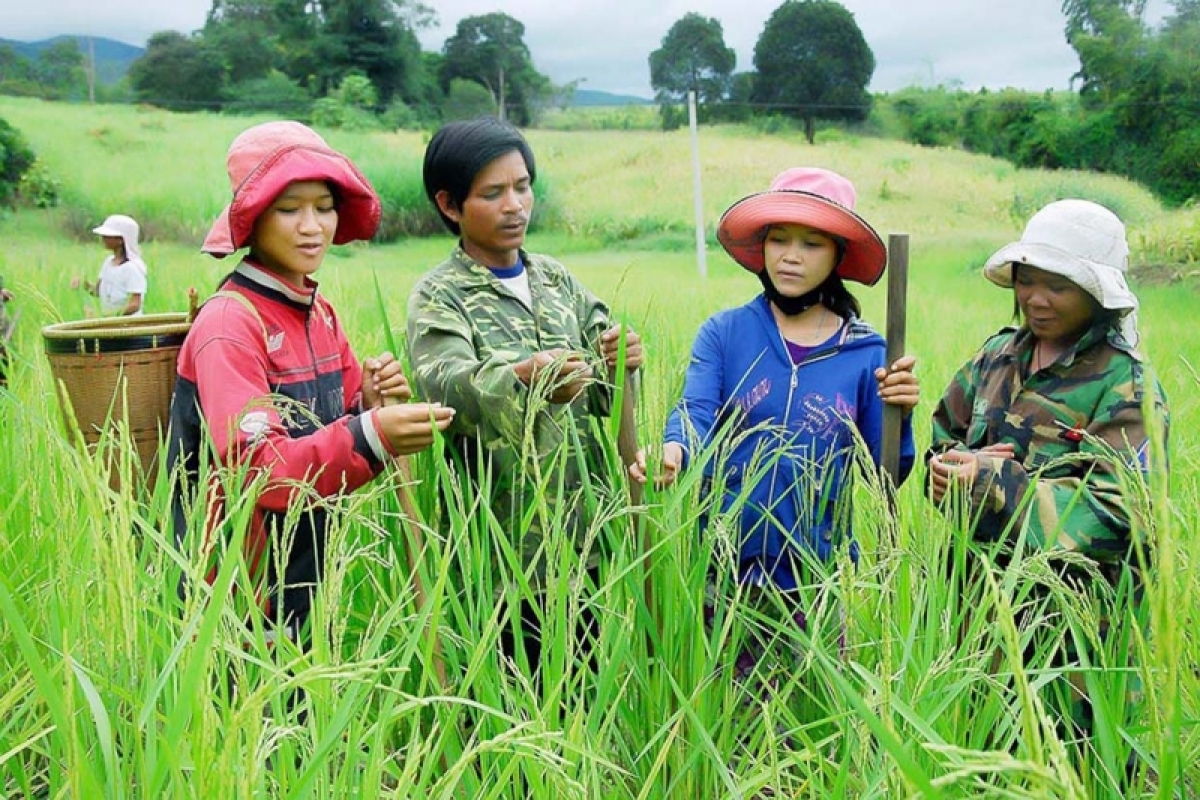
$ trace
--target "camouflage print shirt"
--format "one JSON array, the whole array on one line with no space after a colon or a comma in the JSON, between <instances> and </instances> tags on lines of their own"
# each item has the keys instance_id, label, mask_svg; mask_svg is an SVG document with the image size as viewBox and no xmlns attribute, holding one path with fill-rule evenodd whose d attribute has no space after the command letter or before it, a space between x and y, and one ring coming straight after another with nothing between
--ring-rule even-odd
<instances>
[{"instance_id":1,"label":"camouflage print shirt","mask_svg":"<svg viewBox=\"0 0 1200 800\"><path fill-rule=\"evenodd\" d=\"M477 481L486 469L492 508L520 551L525 567L535 562L546 531L554 527L577 539L585 533L579 493L583 474L577 456L582 448L590 472L601 456L599 429L593 419L610 414L611 388L599 381L569 404L549 404L547 387L526 387L512 368L536 352L559 348L591 354L595 375L607 375L600 356L599 337L611 324L608 308L553 258L522 252L533 303L529 306L460 248L418 282L409 299L407 327L409 353L416 391L424 399L452 406L457 412L451 428L451 452ZM559 526L536 514L529 523L517 522L538 496L542 507L568 501ZM579 447L561 447L577 439ZM538 484L553 490L538 491Z\"/></svg>"},{"instance_id":2,"label":"camouflage print shirt","mask_svg":"<svg viewBox=\"0 0 1200 800\"><path fill-rule=\"evenodd\" d=\"M1028 525L1028 543L1035 547L1075 550L1103 564L1116 564L1128 555L1134 512L1121 488L1122 475L1144 477L1149 465L1149 441L1142 405L1147 390L1154 391L1154 405L1167 426L1166 400L1158 383L1150 387L1139 356L1116 331L1097 325L1057 362L1028 375L1035 338L1027 328L1003 330L989 339L975 357L956 374L934 413L931 455L956 448L974 450L1005 442L1015 446L1014 459L982 457L970 500L976 521L976 538L991 541L1006 535L1015 539L1024 523Z\"/></svg>"}]
</instances>

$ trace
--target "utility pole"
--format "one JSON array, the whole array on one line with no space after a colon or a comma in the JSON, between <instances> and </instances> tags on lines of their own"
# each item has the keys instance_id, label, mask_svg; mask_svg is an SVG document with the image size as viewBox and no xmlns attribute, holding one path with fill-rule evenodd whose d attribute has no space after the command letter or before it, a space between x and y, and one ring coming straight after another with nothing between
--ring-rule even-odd
<instances>
[{"instance_id":1,"label":"utility pole","mask_svg":"<svg viewBox=\"0 0 1200 800\"><path fill-rule=\"evenodd\" d=\"M95 104L95 86L96 74L94 44L94 39L88 35L88 47L89 53L87 74L89 103Z\"/></svg>"},{"instance_id":2,"label":"utility pole","mask_svg":"<svg viewBox=\"0 0 1200 800\"><path fill-rule=\"evenodd\" d=\"M694 90L688 90L688 111L691 140L694 202L695 229L698 273L702 279L707 277L706 250L706 244L702 196L702 187L698 139L698 129L696 105L696 94Z\"/></svg>"}]
</instances>

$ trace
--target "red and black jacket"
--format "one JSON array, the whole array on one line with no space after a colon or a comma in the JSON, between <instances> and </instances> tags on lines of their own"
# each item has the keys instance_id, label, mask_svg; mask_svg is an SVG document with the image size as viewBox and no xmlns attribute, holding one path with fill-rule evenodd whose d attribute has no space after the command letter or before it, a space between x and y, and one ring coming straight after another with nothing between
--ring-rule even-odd
<instances>
[{"instance_id":1,"label":"red and black jacket","mask_svg":"<svg viewBox=\"0 0 1200 800\"><path fill-rule=\"evenodd\" d=\"M200 496L195 480L204 448L223 465L246 467L249 480L265 473L265 487L257 501L244 550L266 614L299 623L308 615L315 583L320 579L328 519L318 500L353 491L378 475L391 453L371 411L360 414L362 370L330 304L317 294L315 281L301 291L245 260L199 312L179 354L170 423L168 462L176 482L173 512L176 540L186 544L188 506ZM225 487L215 480L207 487L206 532L214 529L222 519ZM290 507L302 507L296 527L284 533L284 519ZM282 560L268 548L290 541L290 548ZM277 574L276 562L283 563L283 575Z\"/></svg>"}]
</instances>

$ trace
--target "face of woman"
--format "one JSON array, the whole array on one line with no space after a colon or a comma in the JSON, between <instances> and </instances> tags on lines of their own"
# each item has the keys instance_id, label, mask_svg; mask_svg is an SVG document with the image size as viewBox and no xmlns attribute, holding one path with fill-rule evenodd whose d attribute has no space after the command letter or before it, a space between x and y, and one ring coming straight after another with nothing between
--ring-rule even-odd
<instances>
[{"instance_id":1,"label":"face of woman","mask_svg":"<svg viewBox=\"0 0 1200 800\"><path fill-rule=\"evenodd\" d=\"M798 297L821 285L829 276L836 266L837 246L833 237L819 230L798 224L782 224L769 226L764 242L764 255L765 267L773 285L785 297Z\"/></svg>"},{"instance_id":2,"label":"face of woman","mask_svg":"<svg viewBox=\"0 0 1200 800\"><path fill-rule=\"evenodd\" d=\"M1014 286L1015 297L1023 319L1037 338L1054 344L1071 345L1090 327L1099 308L1094 298L1072 281L1060 275L1022 264L1015 265Z\"/></svg>"},{"instance_id":3,"label":"face of woman","mask_svg":"<svg viewBox=\"0 0 1200 800\"><path fill-rule=\"evenodd\" d=\"M338 217L334 196L328 184L322 181L298 181L290 184L256 220L251 239L251 254L256 262L288 283L302 288L306 277L312 275L319 267L337 229Z\"/></svg>"},{"instance_id":4,"label":"face of woman","mask_svg":"<svg viewBox=\"0 0 1200 800\"><path fill-rule=\"evenodd\" d=\"M460 225L463 248L476 261L488 267L510 267L516 265L534 204L532 181L523 157L519 151L513 150L488 163L475 177L468 195L460 208L454 205L446 192L439 192L437 199L440 207L447 216Z\"/></svg>"}]
</instances>

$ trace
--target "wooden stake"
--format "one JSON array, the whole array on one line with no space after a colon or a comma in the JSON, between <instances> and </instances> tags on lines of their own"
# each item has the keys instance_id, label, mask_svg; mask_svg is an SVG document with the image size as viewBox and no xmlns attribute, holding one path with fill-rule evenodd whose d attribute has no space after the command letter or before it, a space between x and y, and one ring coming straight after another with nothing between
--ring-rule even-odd
<instances>
[{"instance_id":1,"label":"wooden stake","mask_svg":"<svg viewBox=\"0 0 1200 800\"><path fill-rule=\"evenodd\" d=\"M414 588L414 603L419 616L428 605L428 596L421 576L420 565L425 546L414 499L411 492L412 480L411 465L408 456L402 454L394 459L391 471L395 486L395 492L400 508L402 525L407 535L406 548L410 573ZM440 690L445 691L449 686L437 630L431 618L426 634L431 637L431 649L434 669ZM384 405L393 405L399 401L385 396Z\"/></svg>"},{"instance_id":2,"label":"wooden stake","mask_svg":"<svg viewBox=\"0 0 1200 800\"><path fill-rule=\"evenodd\" d=\"M886 336L886 364L888 368L905 353L907 276L908 270L909 238L907 233L890 234L888 242L888 282ZM884 468L891 478L893 487L899 486L900 468L901 433L903 411L900 407L885 403L883 423L882 460Z\"/></svg>"},{"instance_id":3,"label":"wooden stake","mask_svg":"<svg viewBox=\"0 0 1200 800\"><path fill-rule=\"evenodd\" d=\"M634 506L640 506L643 500L643 486L628 475L629 466L637 459L638 443L636 420L636 409L639 386L639 374L635 371L627 371L626 382L623 393L617 442L618 451L628 488L630 504ZM650 558L651 546L646 529L641 523L640 514L636 513L631 517L631 523L644 559L643 564L644 581L643 586L645 604L650 614L654 614Z\"/></svg>"}]
</instances>

